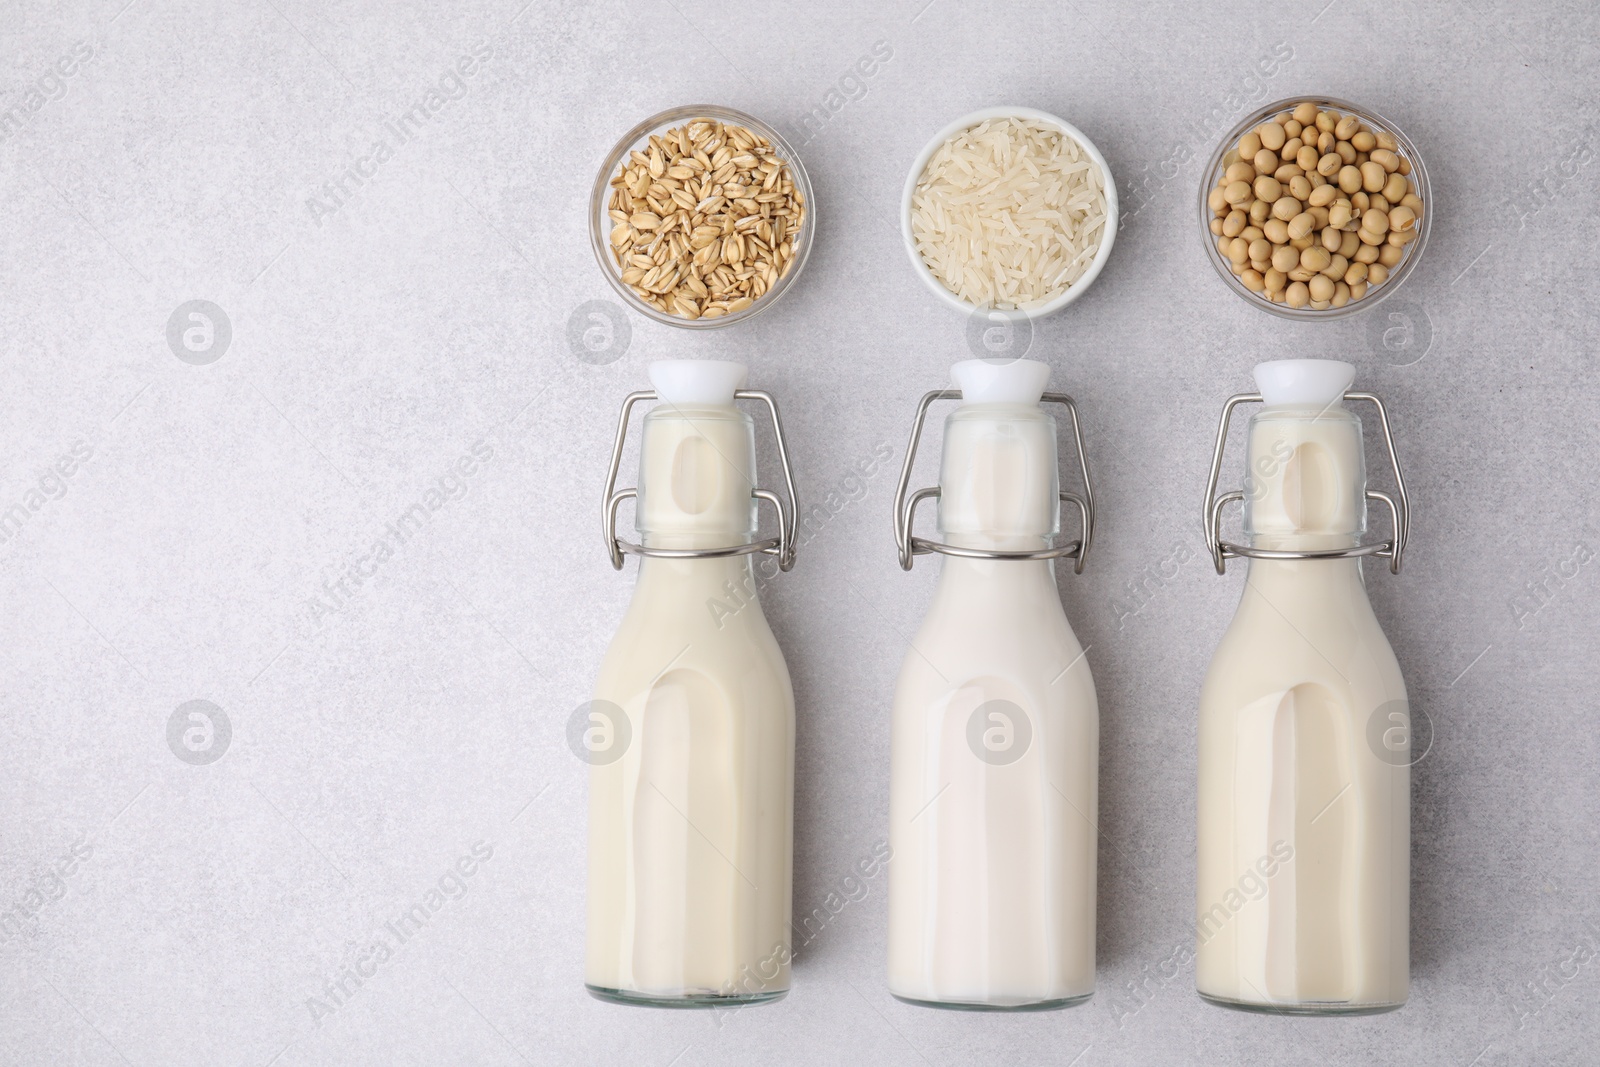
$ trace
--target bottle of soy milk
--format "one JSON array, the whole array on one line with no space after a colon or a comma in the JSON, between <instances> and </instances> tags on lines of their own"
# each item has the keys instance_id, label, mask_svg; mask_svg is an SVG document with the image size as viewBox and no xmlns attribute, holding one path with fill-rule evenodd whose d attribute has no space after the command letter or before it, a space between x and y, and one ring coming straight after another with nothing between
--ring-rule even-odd
<instances>
[{"instance_id":1,"label":"bottle of soy milk","mask_svg":"<svg viewBox=\"0 0 1600 1067\"><path fill-rule=\"evenodd\" d=\"M790 986L794 707L790 676L757 597L752 561L765 552L785 571L793 564L796 503L776 404L768 393L743 390L745 366L717 361L660 361L649 366L654 392L635 392L625 400L605 492L604 537L614 566L621 569L625 552L641 557L635 594L600 669L589 714L610 736L605 753L591 758L588 864L586 986L599 999L662 1006L712 1006L777 1000ZM774 421L788 498L756 488L753 422L737 399L761 400ZM615 489L630 413L636 402L658 400L643 419L638 488ZM638 544L618 539L618 506L633 497ZM757 538L758 501L776 506L780 533L774 538Z\"/></svg>"},{"instance_id":2,"label":"bottle of soy milk","mask_svg":"<svg viewBox=\"0 0 1600 1067\"><path fill-rule=\"evenodd\" d=\"M1364 1014L1399 1008L1408 995L1409 715L1405 688L1395 656L1371 608L1363 582L1363 560L1386 557L1397 574L1408 531L1409 510L1385 410L1376 395L1349 391L1354 369L1342 361L1290 360L1265 363L1254 369L1259 393L1231 397L1221 418L1206 505L1207 542L1219 574L1230 556L1249 559L1241 603L1209 666L1200 706L1196 981L1199 993L1210 1002L1248 1010L1306 1014ZM1378 414L1398 490L1399 501L1366 486L1361 422L1345 402L1371 402ZM1260 402L1249 423L1246 489L1216 496L1230 413L1246 402ZM1389 540L1362 544L1368 499L1385 504L1395 531ZM1243 501L1244 544L1221 541L1221 510L1232 501Z\"/></svg>"},{"instance_id":3,"label":"bottle of soy milk","mask_svg":"<svg viewBox=\"0 0 1600 1067\"><path fill-rule=\"evenodd\" d=\"M1043 394L1050 368L1040 362L971 360L952 368L958 390L929 392L920 403L894 505L901 565L909 570L915 556L937 551L945 556L932 606L900 670L892 714L889 987L897 999L926 1006L991 1010L1052 1008L1083 1002L1094 990L1098 711L1093 676L1062 608L1054 577L1054 560L1070 557L1081 572L1093 530L1092 493L1075 406L1064 394ZM930 405L937 400L961 401L946 419L940 485L906 496L918 441ZM1064 405L1070 414L1085 487L1084 497L1058 491L1056 424L1040 405L1041 401ZM1082 540L1052 547L1062 500L1076 504L1083 524ZM915 507L930 496L938 501L939 542L912 535Z\"/></svg>"}]
</instances>

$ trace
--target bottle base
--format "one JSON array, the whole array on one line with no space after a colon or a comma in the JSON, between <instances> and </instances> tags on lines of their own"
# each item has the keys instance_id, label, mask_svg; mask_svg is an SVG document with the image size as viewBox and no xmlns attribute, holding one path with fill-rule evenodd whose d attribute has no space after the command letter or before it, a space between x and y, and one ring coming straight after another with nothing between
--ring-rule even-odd
<instances>
[{"instance_id":1,"label":"bottle base","mask_svg":"<svg viewBox=\"0 0 1600 1067\"><path fill-rule=\"evenodd\" d=\"M982 1012L1035 1012L1056 1010L1073 1007L1087 1002L1095 995L1091 992L1061 998L1013 1003L994 1003L921 999L890 992L895 999L906 1004L919 1007L957 1011Z\"/></svg>"},{"instance_id":2,"label":"bottle base","mask_svg":"<svg viewBox=\"0 0 1600 1067\"><path fill-rule=\"evenodd\" d=\"M591 996L610 1003L670 1009L705 1009L732 1008L774 1002L786 996L788 989L735 994L723 994L709 991L674 994L656 994L639 991L612 988L585 983L585 987Z\"/></svg>"},{"instance_id":3,"label":"bottle base","mask_svg":"<svg viewBox=\"0 0 1600 1067\"><path fill-rule=\"evenodd\" d=\"M1218 996L1197 990L1201 999L1211 1004L1233 1010L1257 1014L1303 1016L1364 1016L1377 1015L1399 1010L1406 1002L1388 1003L1312 1002L1290 1003L1248 1002Z\"/></svg>"}]
</instances>

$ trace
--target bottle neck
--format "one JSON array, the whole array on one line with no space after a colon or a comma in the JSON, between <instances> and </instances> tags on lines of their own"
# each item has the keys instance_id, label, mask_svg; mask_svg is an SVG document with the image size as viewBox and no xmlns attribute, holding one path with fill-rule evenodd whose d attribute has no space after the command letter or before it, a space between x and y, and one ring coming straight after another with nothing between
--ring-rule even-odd
<instances>
[{"instance_id":1,"label":"bottle neck","mask_svg":"<svg viewBox=\"0 0 1600 1067\"><path fill-rule=\"evenodd\" d=\"M940 483L939 526L944 541L959 547L996 551L1032 551L1047 547L1057 529L1059 515L1055 423L1034 403L966 403L946 419Z\"/></svg>"},{"instance_id":2,"label":"bottle neck","mask_svg":"<svg viewBox=\"0 0 1600 1067\"><path fill-rule=\"evenodd\" d=\"M639 488L634 521L645 547L671 549L715 548L749 544L755 530L755 469L752 419L732 406L691 408L662 404L645 417L641 446Z\"/></svg>"},{"instance_id":3,"label":"bottle neck","mask_svg":"<svg viewBox=\"0 0 1600 1067\"><path fill-rule=\"evenodd\" d=\"M631 610L644 613L665 628L681 633L686 641L691 638L697 620L721 631L737 618L747 622L764 617L759 598L760 587L777 567L760 568L755 561L768 558L757 554L732 557L682 559L641 556Z\"/></svg>"},{"instance_id":4,"label":"bottle neck","mask_svg":"<svg viewBox=\"0 0 1600 1067\"><path fill-rule=\"evenodd\" d=\"M1248 559L1247 582L1258 589L1271 591L1278 590L1294 591L1296 595L1309 586L1327 587L1355 585L1365 590L1361 557L1298 560Z\"/></svg>"},{"instance_id":5,"label":"bottle neck","mask_svg":"<svg viewBox=\"0 0 1600 1067\"><path fill-rule=\"evenodd\" d=\"M994 586L1013 586L1043 582L1054 588L1053 560L1033 560L1029 561L978 559L945 555L941 557L941 578L948 584L971 584Z\"/></svg>"},{"instance_id":6,"label":"bottle neck","mask_svg":"<svg viewBox=\"0 0 1600 1067\"><path fill-rule=\"evenodd\" d=\"M1336 403L1325 407L1275 406L1264 408L1251 419L1245 485L1245 535L1250 546L1266 549L1300 551L1350 547L1358 543L1365 527L1365 476L1360 421Z\"/></svg>"},{"instance_id":7,"label":"bottle neck","mask_svg":"<svg viewBox=\"0 0 1600 1067\"><path fill-rule=\"evenodd\" d=\"M751 554L740 556L705 558L640 557L636 589L643 590L649 587L667 588L674 587L717 587L729 582L753 595L757 584L756 570L753 561L761 557Z\"/></svg>"},{"instance_id":8,"label":"bottle neck","mask_svg":"<svg viewBox=\"0 0 1600 1067\"><path fill-rule=\"evenodd\" d=\"M1239 610L1241 615L1259 612L1261 623L1275 630L1291 628L1305 635L1313 633L1327 617L1370 616L1372 611L1366 591L1361 558L1353 557L1315 560L1249 560L1246 584Z\"/></svg>"},{"instance_id":9,"label":"bottle neck","mask_svg":"<svg viewBox=\"0 0 1600 1067\"><path fill-rule=\"evenodd\" d=\"M1040 611L1065 619L1051 560L1013 561L941 556L940 577L928 618L941 618L954 625L987 629L997 626L1003 628L1040 617Z\"/></svg>"}]
</instances>

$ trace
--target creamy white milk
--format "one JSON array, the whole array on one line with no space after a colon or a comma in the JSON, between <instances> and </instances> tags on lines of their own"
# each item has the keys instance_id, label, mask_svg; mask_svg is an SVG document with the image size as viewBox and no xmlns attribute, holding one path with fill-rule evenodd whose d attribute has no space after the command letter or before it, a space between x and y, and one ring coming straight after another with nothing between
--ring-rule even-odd
<instances>
[{"instance_id":1,"label":"creamy white milk","mask_svg":"<svg viewBox=\"0 0 1600 1067\"><path fill-rule=\"evenodd\" d=\"M621 759L591 766L586 984L595 994L612 999L687 1005L777 998L790 987L794 703L787 667L756 598L751 559L747 555L722 559L641 558L635 595L602 665L593 695L624 709L630 736ZM748 543L754 531L752 421L732 404L733 379L722 389L670 395L677 379L651 368L663 401L645 416L636 524L647 548L705 548ZM696 360L692 376L729 366Z\"/></svg>"},{"instance_id":2,"label":"creamy white milk","mask_svg":"<svg viewBox=\"0 0 1600 1067\"><path fill-rule=\"evenodd\" d=\"M941 1006L998 1009L1058 1006L1088 998L1094 990L1098 711L1092 675L1061 606L1050 561L1000 561L941 556L942 572L932 606L904 661L896 689L892 725L889 986L900 999ZM1049 368L1017 360L1007 369L955 368L966 401L947 419L941 479L940 528L944 541L964 547L1026 551L1046 547L1058 521L1055 425L1037 405Z\"/></svg>"},{"instance_id":3,"label":"creamy white milk","mask_svg":"<svg viewBox=\"0 0 1600 1067\"><path fill-rule=\"evenodd\" d=\"M1255 560L1250 560L1241 604L1212 661L1202 692L1199 729L1198 950L1195 980L1202 996L1231 1005L1265 1010L1334 1013L1378 1011L1403 1005L1408 993L1409 787L1407 736L1389 727L1406 723L1406 692L1396 660L1367 599L1359 560ZM1339 403L1350 376L1324 385L1325 396L1294 390L1302 371L1268 364L1257 370L1266 403L1250 423L1246 532L1254 548L1298 550L1353 546L1363 533L1365 481L1360 422ZM1290 402L1274 403L1288 386Z\"/></svg>"}]
</instances>

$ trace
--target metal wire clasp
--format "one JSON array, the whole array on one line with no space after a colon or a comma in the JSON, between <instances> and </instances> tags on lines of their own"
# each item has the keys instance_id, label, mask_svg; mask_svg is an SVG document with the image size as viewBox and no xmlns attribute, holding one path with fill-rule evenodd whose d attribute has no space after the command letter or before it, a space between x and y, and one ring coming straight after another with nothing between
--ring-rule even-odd
<instances>
[{"instance_id":1,"label":"metal wire clasp","mask_svg":"<svg viewBox=\"0 0 1600 1067\"><path fill-rule=\"evenodd\" d=\"M1061 393L1044 393L1041 403L1056 403L1065 406L1071 415L1073 434L1084 485L1084 496L1061 490L1059 500L1076 504L1081 518L1082 538L1063 545L1032 551L1001 551L960 547L915 536L913 532L915 511L918 504L928 498L938 499L941 491L937 486L920 489L907 496L911 474L928 410L934 401L963 399L961 390L934 390L924 395L919 403L894 501L895 537L902 569L911 571L915 556L936 553L969 558L1021 561L1066 558L1074 559L1074 573L1081 574L1092 542L1095 518L1092 485L1077 409L1071 396Z\"/></svg>"},{"instance_id":2,"label":"metal wire clasp","mask_svg":"<svg viewBox=\"0 0 1600 1067\"><path fill-rule=\"evenodd\" d=\"M1342 399L1369 402L1376 407L1395 480L1398 500L1381 491L1366 489L1365 498L1385 503L1390 513L1394 536L1388 540L1344 548L1305 551L1260 549L1221 540L1221 511L1226 504L1245 499L1243 490L1233 490L1216 496L1231 414L1239 404L1262 402L1260 393L1236 394L1225 403L1220 419L1204 505L1204 526L1207 546L1218 574L1225 574L1226 559L1238 557L1287 560L1311 560L1374 556L1390 559L1390 572L1398 575L1409 532L1409 502L1386 411L1381 401L1375 394L1364 392L1345 392Z\"/></svg>"},{"instance_id":3,"label":"metal wire clasp","mask_svg":"<svg viewBox=\"0 0 1600 1067\"><path fill-rule=\"evenodd\" d=\"M631 392L624 400L605 486L603 505L603 537L614 569L622 570L624 553L659 558L722 558L759 553L776 556L781 570L787 572L795 563L798 503L782 425L775 399L768 392L757 390L737 390L734 395L736 399L756 399L764 403L771 417L788 497L787 509L778 494L758 488L752 490L752 497L772 504L779 514L778 536L730 546L699 549L672 549L652 548L620 539L617 535L617 513L622 500L638 497L637 487L616 489L632 408L640 401L659 399L655 390Z\"/></svg>"}]
</instances>

